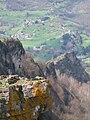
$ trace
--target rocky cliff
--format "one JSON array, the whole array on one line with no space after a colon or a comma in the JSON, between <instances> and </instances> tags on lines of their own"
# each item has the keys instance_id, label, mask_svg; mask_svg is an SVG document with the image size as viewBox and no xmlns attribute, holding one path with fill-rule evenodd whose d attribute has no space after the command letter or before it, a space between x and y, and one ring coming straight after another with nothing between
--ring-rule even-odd
<instances>
[{"instance_id":1,"label":"rocky cliff","mask_svg":"<svg viewBox=\"0 0 90 120\"><path fill-rule=\"evenodd\" d=\"M54 77L52 78L57 78L57 76L61 76L59 75L64 74L68 76L68 77L72 77L71 76L81 82L86 82L90 80L90 77L82 66L80 61L76 56L74 52L69 52L71 53L67 53L61 56L57 57L57 58L52 60L47 63L47 66L49 69L50 74Z\"/></svg>"},{"instance_id":2,"label":"rocky cliff","mask_svg":"<svg viewBox=\"0 0 90 120\"><path fill-rule=\"evenodd\" d=\"M45 112L49 110L51 106L52 102L52 96L50 90L50 85L48 80L42 77L35 77L38 76L44 76L43 70L41 68L38 63L35 62L30 53L26 53L24 50L22 45L20 41L11 38L4 41L0 41L0 83L0 119L3 120L13 120L17 119L22 120L34 120L38 119L39 115L40 114ZM22 76L24 77L20 77L21 75ZM26 75L27 78L25 78ZM30 78L32 79L27 79ZM19 74L20 76L18 76Z\"/></svg>"},{"instance_id":3,"label":"rocky cliff","mask_svg":"<svg viewBox=\"0 0 90 120\"><path fill-rule=\"evenodd\" d=\"M0 41L0 75L5 74L3 75L7 74L11 74L20 73L21 72L20 67L22 67L22 63L21 63L23 55L24 57L25 52L23 48L21 43L20 42L20 41L12 39L8 40L7 40L4 42Z\"/></svg>"},{"instance_id":4,"label":"rocky cliff","mask_svg":"<svg viewBox=\"0 0 90 120\"><path fill-rule=\"evenodd\" d=\"M29 78L33 77L33 78L38 75L41 76L43 76L43 73L39 66L30 55L29 53L26 53L21 43L18 39L16 39L10 38L12 39L8 39L4 41L5 42L0 41L0 75L16 74L20 75L21 76L25 76Z\"/></svg>"},{"instance_id":5,"label":"rocky cliff","mask_svg":"<svg viewBox=\"0 0 90 120\"><path fill-rule=\"evenodd\" d=\"M47 63L47 75L49 78L51 82L52 88L53 98L52 115L53 113L55 117L56 115L58 119L61 120L85 120L85 119L89 120L90 118L89 113L90 115L90 103L89 105L90 99L90 77L86 72L82 66L79 59L76 57L75 53L71 52L72 53L67 53L61 56L56 58L57 59L52 60Z\"/></svg>"},{"instance_id":6,"label":"rocky cliff","mask_svg":"<svg viewBox=\"0 0 90 120\"><path fill-rule=\"evenodd\" d=\"M17 74L21 76L25 76L32 79L32 81L35 76L44 76L49 79L52 86L51 89L53 97L53 99L52 110L45 113L40 114L38 119L41 120L86 120L84 119L89 120L90 118L90 77L84 69L81 64L80 61L73 52L69 53L67 53L54 59L50 61L46 64L42 63L36 63L33 58L30 54L25 52L20 41L12 39L11 40L7 40L4 42L0 42L0 75L15 74ZM11 96L10 98L11 104L15 100L21 102L21 98L23 98L22 94L21 95L22 97L18 96L16 93L18 93L17 90L21 90L21 88L19 89L16 84L20 84L25 90L24 92L28 92L24 94L29 94L28 90L31 89L30 85L28 86L31 82L27 80L22 79L20 83L18 83L18 79L16 76L15 79L8 79L8 83L7 81L7 77L5 77L3 81L1 76L0 80L1 80L0 84L1 84L0 88L6 90L4 87L5 85L7 88L8 84L12 84L8 86L10 86L14 85L11 87L11 91L15 92L16 95L17 97L14 96L15 99L11 99ZM32 102L32 105L27 102L27 104L22 104L30 107L34 104ZM35 90L34 93L38 90L35 82L35 85L33 90ZM2 106L2 108L6 108L6 106L0 104L0 106ZM10 93L6 91L5 91L2 93ZM9 110L11 105L9 103ZM21 117L22 116L22 112L20 112ZM42 87L38 86L41 90ZM1 96L2 92L1 90L0 94ZM44 96L43 100L46 100ZM47 103L49 101L47 97ZM12 90L12 89L14 86L14 90ZM43 89L46 86L44 85ZM42 99L38 100L42 101ZM16 107L18 107L17 105L16 103ZM41 93L40 91L37 92ZM6 98L9 99L9 97ZM26 97L24 97L24 98L28 98ZM23 118L19 119L22 120L22 119ZM1 82L4 81L6 82ZM7 95L9 94L4 94ZM18 99L15 98L20 98Z\"/></svg>"},{"instance_id":7,"label":"rocky cliff","mask_svg":"<svg viewBox=\"0 0 90 120\"><path fill-rule=\"evenodd\" d=\"M32 81L28 79L23 77L19 77L18 75L13 75L5 76L5 75L0 77L0 120L34 120L38 119L39 114L42 113L43 113L51 109L52 101L52 96L50 90L50 85L48 80L41 77L36 78Z\"/></svg>"}]
</instances>

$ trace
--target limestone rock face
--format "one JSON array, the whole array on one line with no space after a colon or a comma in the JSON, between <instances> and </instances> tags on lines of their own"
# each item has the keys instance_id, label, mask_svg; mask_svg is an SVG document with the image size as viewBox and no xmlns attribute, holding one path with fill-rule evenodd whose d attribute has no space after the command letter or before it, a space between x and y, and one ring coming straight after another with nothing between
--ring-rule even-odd
<instances>
[{"instance_id":1,"label":"limestone rock face","mask_svg":"<svg viewBox=\"0 0 90 120\"><path fill-rule=\"evenodd\" d=\"M50 110L52 103L52 97L50 89L51 89L50 85L48 80L43 78L44 77L38 77L32 80L32 81L26 78L19 77L18 75L10 75L8 76L1 76L0 79L0 120L16 120L16 118L20 120L36 120L41 112L42 113L43 113L49 110Z\"/></svg>"}]
</instances>

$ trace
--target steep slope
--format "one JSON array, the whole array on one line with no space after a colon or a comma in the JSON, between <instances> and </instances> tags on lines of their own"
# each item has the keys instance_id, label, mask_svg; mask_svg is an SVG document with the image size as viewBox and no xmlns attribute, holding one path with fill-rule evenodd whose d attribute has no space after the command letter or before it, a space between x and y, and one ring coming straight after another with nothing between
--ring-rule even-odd
<instances>
[{"instance_id":1,"label":"steep slope","mask_svg":"<svg viewBox=\"0 0 90 120\"><path fill-rule=\"evenodd\" d=\"M18 39L14 39L10 38L12 39L8 39L4 41L5 42L0 41L0 75L11 74L17 74L21 76L25 76L29 78L37 76L37 75L44 76L44 75L38 64L38 62L37 64L31 56L30 53L26 53L21 43Z\"/></svg>"},{"instance_id":2,"label":"steep slope","mask_svg":"<svg viewBox=\"0 0 90 120\"><path fill-rule=\"evenodd\" d=\"M19 68L22 67L22 63L21 63L23 55L24 57L25 52L22 46L22 45L19 40L9 39L11 40L7 40L4 42L0 41L0 48L1 50L0 55L1 53L0 61L1 67L0 72L1 76L3 74L13 74L18 73L19 75L21 71L23 75L23 71Z\"/></svg>"},{"instance_id":3,"label":"steep slope","mask_svg":"<svg viewBox=\"0 0 90 120\"><path fill-rule=\"evenodd\" d=\"M90 118L89 113L90 115L90 104L89 106L90 98L90 77L85 71L81 65L79 59L78 60L74 52L70 53L68 53L51 61L50 60L47 64L48 69L47 73L49 78L51 81L52 87L53 99L52 114L53 114L58 117L59 120L82 120L86 119L89 120Z\"/></svg>"},{"instance_id":4,"label":"steep slope","mask_svg":"<svg viewBox=\"0 0 90 120\"><path fill-rule=\"evenodd\" d=\"M52 96L50 90L51 88L48 80L42 77L38 77L38 75L40 76L44 76L43 70L40 68L39 64L35 62L30 53L26 53L20 41L16 39L16 40L11 38L4 41L5 42L0 41L0 119L5 120L19 119L22 120L33 120L37 119L40 113L44 113L44 111L48 111L51 107L52 101ZM25 76L28 77L28 78L25 78ZM27 79L29 78L33 78L31 79ZM19 74L21 76L18 76ZM19 77L22 76L24 77ZM18 75L16 75L17 73Z\"/></svg>"},{"instance_id":5,"label":"steep slope","mask_svg":"<svg viewBox=\"0 0 90 120\"><path fill-rule=\"evenodd\" d=\"M71 76L81 82L86 82L90 80L90 77L89 76L84 69L81 64L80 61L76 56L74 52L69 52L71 53L66 53L66 54L56 58L51 61L47 63L47 65L51 72L50 72L53 77L57 76L61 74L64 74L70 77Z\"/></svg>"},{"instance_id":6,"label":"steep slope","mask_svg":"<svg viewBox=\"0 0 90 120\"><path fill-rule=\"evenodd\" d=\"M67 53L50 61L46 64L42 63L36 63L33 58L30 54L25 52L20 41L12 39L4 42L0 42L0 51L1 49L0 58L0 65L2 69L0 69L0 74L18 74L21 76L25 76L29 78L32 78L33 82L35 82L33 78L39 75L40 76L44 76L50 80L52 87L51 87L53 98L52 110L48 112L40 114L39 119L40 120L85 120L85 119L88 120L90 119L90 77L86 72L82 66L79 59L76 56L74 52ZM17 91L17 84L19 84L25 85L23 80L22 79L20 83L18 83L17 79L19 78L16 75L15 77L17 78L13 79L8 79L9 83L14 85L15 82L16 89ZM7 77L3 76L0 77L1 81L0 84L1 84L0 88L3 88L3 90L5 90L4 87L5 85L7 88L8 84L8 81L7 83L6 78ZM27 86L28 87L30 88L30 86L28 86L28 80L26 80ZM22 87L27 91L25 86ZM2 77L4 78L4 81L2 81ZM39 90L37 93L41 93ZM35 91L36 89L36 88L37 84L35 87ZM2 95L2 90L1 91L0 95L1 93ZM38 76L36 79L38 80ZM39 78L42 79L42 78L43 77ZM4 92L8 92L6 91L4 91ZM16 98L15 95L14 98ZM41 100L40 98L39 102ZM23 112L19 113L22 114L22 113ZM4 82L5 80L5 84Z\"/></svg>"}]
</instances>

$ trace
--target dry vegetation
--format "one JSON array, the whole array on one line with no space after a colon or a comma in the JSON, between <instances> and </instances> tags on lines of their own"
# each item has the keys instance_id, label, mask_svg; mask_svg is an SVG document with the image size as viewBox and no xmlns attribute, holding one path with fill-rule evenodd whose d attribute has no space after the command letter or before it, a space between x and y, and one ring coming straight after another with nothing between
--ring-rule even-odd
<instances>
[{"instance_id":1,"label":"dry vegetation","mask_svg":"<svg viewBox=\"0 0 90 120\"><path fill-rule=\"evenodd\" d=\"M72 77L68 77L65 75L59 75L58 78L58 80L56 81L51 78L51 83L55 92L56 92L59 98L59 99L58 103L56 103L55 99L57 98L54 98L54 102L53 107L54 111L57 116L59 115L63 120L89 120L90 118L89 113L90 115L90 83L84 83L82 84L73 78ZM55 105L57 104L57 106Z\"/></svg>"}]
</instances>

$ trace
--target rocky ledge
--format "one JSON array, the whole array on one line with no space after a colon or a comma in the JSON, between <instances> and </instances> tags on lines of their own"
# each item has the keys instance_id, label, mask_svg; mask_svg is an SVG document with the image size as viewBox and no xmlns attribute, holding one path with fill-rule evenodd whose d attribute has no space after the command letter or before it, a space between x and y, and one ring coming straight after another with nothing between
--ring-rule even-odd
<instances>
[{"instance_id":1,"label":"rocky ledge","mask_svg":"<svg viewBox=\"0 0 90 120\"><path fill-rule=\"evenodd\" d=\"M28 79L23 77L19 77L18 75L12 75L6 76L4 75L0 76L0 120L10 120L14 119L25 120L36 120L41 113L48 111L51 107L52 102L52 98L50 90L51 89L50 86L49 81L43 78L44 77L38 77L38 75L35 79L31 80Z\"/></svg>"}]
</instances>

